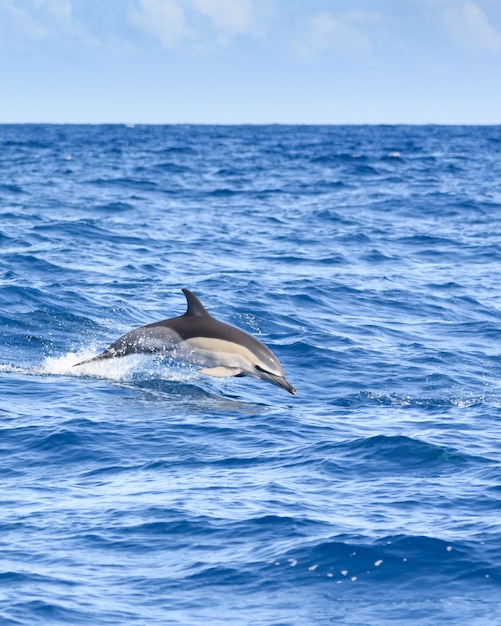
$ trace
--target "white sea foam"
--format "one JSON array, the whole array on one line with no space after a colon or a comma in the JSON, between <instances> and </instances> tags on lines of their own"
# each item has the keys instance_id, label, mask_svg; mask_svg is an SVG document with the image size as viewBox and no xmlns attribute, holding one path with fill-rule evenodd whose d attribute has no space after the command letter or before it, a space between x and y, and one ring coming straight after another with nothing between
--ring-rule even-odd
<instances>
[{"instance_id":1,"label":"white sea foam","mask_svg":"<svg viewBox=\"0 0 501 626\"><path fill-rule=\"evenodd\" d=\"M84 363L96 356L96 351L91 348L87 348L75 352L71 351L61 355L45 357L40 363L34 366L20 366L8 363L0 364L0 372L13 373L37 376L68 376L82 378L95 378L116 381L127 381L137 377L147 379L161 379L180 382L188 382L201 377L194 367L175 361L164 361L144 355L129 355L125 358L106 359Z\"/></svg>"},{"instance_id":2,"label":"white sea foam","mask_svg":"<svg viewBox=\"0 0 501 626\"><path fill-rule=\"evenodd\" d=\"M108 359L79 364L95 356L95 352L87 349L82 351L74 352L69 352L57 357L46 357L39 365L34 368L33 373L43 375L60 375L80 377L89 377L102 378L114 380L120 380L127 379L137 367L140 357L132 357L121 359Z\"/></svg>"}]
</instances>

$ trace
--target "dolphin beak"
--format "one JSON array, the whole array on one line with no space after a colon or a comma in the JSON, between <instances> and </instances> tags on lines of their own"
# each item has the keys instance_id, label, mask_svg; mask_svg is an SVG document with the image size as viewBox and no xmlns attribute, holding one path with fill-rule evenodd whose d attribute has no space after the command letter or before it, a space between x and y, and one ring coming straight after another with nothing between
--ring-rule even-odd
<instances>
[{"instance_id":1,"label":"dolphin beak","mask_svg":"<svg viewBox=\"0 0 501 626\"><path fill-rule=\"evenodd\" d=\"M279 384L290 393L293 395L296 395L296 390L286 379L282 379L282 380Z\"/></svg>"},{"instance_id":2,"label":"dolphin beak","mask_svg":"<svg viewBox=\"0 0 501 626\"><path fill-rule=\"evenodd\" d=\"M259 373L251 374L256 377L260 378L285 389L291 394L296 395L296 391L294 387L285 379L285 377L271 372L265 369L259 365L255 365L255 371Z\"/></svg>"},{"instance_id":3,"label":"dolphin beak","mask_svg":"<svg viewBox=\"0 0 501 626\"><path fill-rule=\"evenodd\" d=\"M270 382L271 382L285 389L290 393L294 395L297 393L295 388L283 377L278 376L270 374Z\"/></svg>"}]
</instances>

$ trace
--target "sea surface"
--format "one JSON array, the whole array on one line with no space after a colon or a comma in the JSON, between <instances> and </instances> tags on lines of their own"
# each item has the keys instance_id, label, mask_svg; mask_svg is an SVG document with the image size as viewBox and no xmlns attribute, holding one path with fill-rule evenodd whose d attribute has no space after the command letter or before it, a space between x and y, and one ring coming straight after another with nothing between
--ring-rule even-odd
<instances>
[{"instance_id":1,"label":"sea surface","mask_svg":"<svg viewBox=\"0 0 501 626\"><path fill-rule=\"evenodd\" d=\"M104 625L161 626L445 625L499 626L501 613L501 127L377 126L132 126L0 125L0 626ZM134 356L73 368L76 363L96 355L127 330L184 313L183 286L193 291L215 317L253 334L275 352L298 395L252 378L211 378L169 357Z\"/></svg>"}]
</instances>

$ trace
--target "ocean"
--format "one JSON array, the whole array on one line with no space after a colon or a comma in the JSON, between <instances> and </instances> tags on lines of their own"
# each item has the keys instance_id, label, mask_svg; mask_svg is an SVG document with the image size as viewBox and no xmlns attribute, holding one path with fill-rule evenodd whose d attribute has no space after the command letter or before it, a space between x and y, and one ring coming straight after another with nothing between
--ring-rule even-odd
<instances>
[{"instance_id":1,"label":"ocean","mask_svg":"<svg viewBox=\"0 0 501 626\"><path fill-rule=\"evenodd\" d=\"M501 127L381 126L2 125L0 137L0 626L77 625L345 626L458 624L497 626L501 621ZM170 357L133 355L77 369L72 366L99 353L130 329L185 313L184 287L192 290L215 317L254 335L276 354L298 395L254 378L211 378Z\"/></svg>"}]
</instances>

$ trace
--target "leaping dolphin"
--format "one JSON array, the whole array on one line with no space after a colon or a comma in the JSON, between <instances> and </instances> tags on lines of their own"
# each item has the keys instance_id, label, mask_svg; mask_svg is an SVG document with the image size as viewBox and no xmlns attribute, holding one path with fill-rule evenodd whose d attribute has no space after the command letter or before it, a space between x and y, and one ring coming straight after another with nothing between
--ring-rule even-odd
<instances>
[{"instance_id":1,"label":"leaping dolphin","mask_svg":"<svg viewBox=\"0 0 501 626\"><path fill-rule=\"evenodd\" d=\"M126 333L118 339L101 354L95 357L77 364L75 366L104 359L121 357L131 354L171 353L180 358L201 365L200 372L213 377L248 376L264 380L284 388L292 394L296 394L294 387L286 380L284 372L277 358L265 345L249 334L235 327L219 321L210 315L197 297L187 289L183 289L187 302L187 310L183 315L146 325Z\"/></svg>"}]
</instances>

